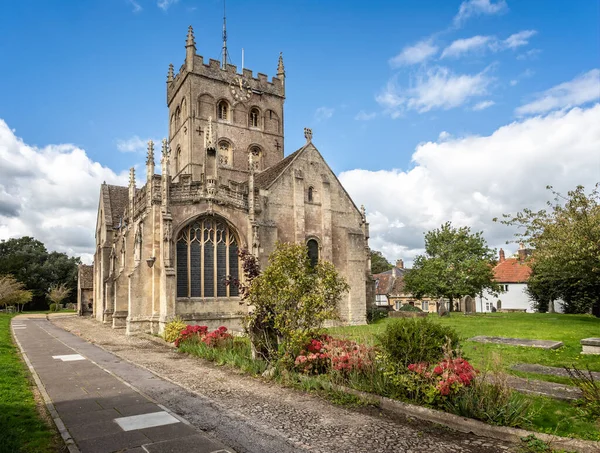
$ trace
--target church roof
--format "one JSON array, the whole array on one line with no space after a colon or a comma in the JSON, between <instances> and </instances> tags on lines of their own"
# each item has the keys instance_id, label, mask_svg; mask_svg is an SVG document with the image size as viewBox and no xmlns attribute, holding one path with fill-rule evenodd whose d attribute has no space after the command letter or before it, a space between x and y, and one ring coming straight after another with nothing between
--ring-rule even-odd
<instances>
[{"instance_id":1,"label":"church roof","mask_svg":"<svg viewBox=\"0 0 600 453\"><path fill-rule=\"evenodd\" d=\"M301 148L283 159L276 164L255 175L255 187L261 189L265 189L269 188L288 167L295 159L306 147L306 145Z\"/></svg>"},{"instance_id":2,"label":"church roof","mask_svg":"<svg viewBox=\"0 0 600 453\"><path fill-rule=\"evenodd\" d=\"M81 264L78 268L79 274L78 279L79 277L80 286L82 289L86 289L93 288L93 265L87 265Z\"/></svg>"},{"instance_id":3,"label":"church roof","mask_svg":"<svg viewBox=\"0 0 600 453\"><path fill-rule=\"evenodd\" d=\"M109 185L104 184L102 188L102 194L105 216L105 220L107 228L112 228L117 225L118 225L128 203L129 196L128 187Z\"/></svg>"}]
</instances>

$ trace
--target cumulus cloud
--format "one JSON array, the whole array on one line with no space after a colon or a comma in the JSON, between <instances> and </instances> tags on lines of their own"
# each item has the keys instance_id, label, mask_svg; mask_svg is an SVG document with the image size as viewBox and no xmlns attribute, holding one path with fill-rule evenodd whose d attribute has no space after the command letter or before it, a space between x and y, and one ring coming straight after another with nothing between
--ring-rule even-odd
<instances>
[{"instance_id":1,"label":"cumulus cloud","mask_svg":"<svg viewBox=\"0 0 600 453\"><path fill-rule=\"evenodd\" d=\"M415 110L421 113L436 109L448 110L462 105L471 98L487 94L487 88L493 79L488 75L488 69L474 75L462 74L455 74L445 67L435 67L416 75L411 82L411 87L403 88L398 85L395 79L390 80L384 89L376 98L377 102L393 114L402 109Z\"/></svg>"},{"instance_id":2,"label":"cumulus cloud","mask_svg":"<svg viewBox=\"0 0 600 453\"><path fill-rule=\"evenodd\" d=\"M134 13L138 13L142 11L143 9L139 3L135 0L128 0L128 2L132 7L133 8L132 11Z\"/></svg>"},{"instance_id":3,"label":"cumulus cloud","mask_svg":"<svg viewBox=\"0 0 600 453\"><path fill-rule=\"evenodd\" d=\"M4 121L0 118L0 239L30 235L43 242L49 250L56 250L74 256L81 256L85 262L91 262L94 249L94 232L98 205L100 184L104 181L110 184L127 184L127 173L118 175L111 170L89 159L84 150L70 144L50 145L40 148L28 145L12 131Z\"/></svg>"},{"instance_id":4,"label":"cumulus cloud","mask_svg":"<svg viewBox=\"0 0 600 453\"><path fill-rule=\"evenodd\" d=\"M456 58L472 52L480 51L487 48L490 43L494 41L494 38L490 36L484 36L478 35L470 38L460 39L456 40L446 47L442 53L441 58L446 58L451 57Z\"/></svg>"},{"instance_id":5,"label":"cumulus cloud","mask_svg":"<svg viewBox=\"0 0 600 453\"><path fill-rule=\"evenodd\" d=\"M495 103L495 102L491 100L485 100L487 101L482 101L476 104L472 107L472 110L476 111L480 111L488 108L496 104Z\"/></svg>"},{"instance_id":6,"label":"cumulus cloud","mask_svg":"<svg viewBox=\"0 0 600 453\"><path fill-rule=\"evenodd\" d=\"M438 47L434 45L428 40L423 40L411 46L406 47L397 55L389 60L389 64L394 68L406 65L412 65L421 63L433 57L438 52Z\"/></svg>"},{"instance_id":7,"label":"cumulus cloud","mask_svg":"<svg viewBox=\"0 0 600 453\"><path fill-rule=\"evenodd\" d=\"M332 117L334 113L334 108L332 108L323 106L318 108L317 108L314 115L317 122L318 121L323 121L328 119Z\"/></svg>"},{"instance_id":8,"label":"cumulus cloud","mask_svg":"<svg viewBox=\"0 0 600 453\"><path fill-rule=\"evenodd\" d=\"M459 11L453 20L455 26L462 26L470 17L482 15L493 15L502 13L508 10L505 0L499 0L495 3L490 0L467 0L462 2L459 8Z\"/></svg>"},{"instance_id":9,"label":"cumulus cloud","mask_svg":"<svg viewBox=\"0 0 600 453\"><path fill-rule=\"evenodd\" d=\"M585 104L600 99L600 69L594 69L583 74L568 82L565 82L536 95L534 100L517 108L514 112L519 116L543 113L558 109L562 109Z\"/></svg>"},{"instance_id":10,"label":"cumulus cloud","mask_svg":"<svg viewBox=\"0 0 600 453\"><path fill-rule=\"evenodd\" d=\"M489 136L472 136L454 138L442 133L438 141L419 144L412 157L414 168L405 171L400 169L373 171L358 169L340 173L340 180L358 205L365 204L371 233L370 245L391 260L402 258L409 263L423 248L423 233L437 227L448 220L457 226L469 226L476 231L483 231L489 245L498 248L512 238L514 231L505 226L492 222L493 218L525 208L542 209L551 196L544 188L549 184L563 193L581 184L589 187L597 182L600 165L600 103L586 109L578 108L526 119L501 127Z\"/></svg>"},{"instance_id":11,"label":"cumulus cloud","mask_svg":"<svg viewBox=\"0 0 600 453\"><path fill-rule=\"evenodd\" d=\"M359 111L355 117L355 120L362 121L368 121L373 119L377 116L376 112L374 112L366 113L366 112L362 110L360 111Z\"/></svg>"}]
</instances>

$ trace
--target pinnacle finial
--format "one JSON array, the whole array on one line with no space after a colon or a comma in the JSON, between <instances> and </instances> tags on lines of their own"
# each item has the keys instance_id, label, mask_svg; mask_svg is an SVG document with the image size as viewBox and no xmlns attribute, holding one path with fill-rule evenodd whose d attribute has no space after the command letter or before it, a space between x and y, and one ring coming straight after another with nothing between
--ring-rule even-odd
<instances>
[{"instance_id":1,"label":"pinnacle finial","mask_svg":"<svg viewBox=\"0 0 600 453\"><path fill-rule=\"evenodd\" d=\"M154 144L152 140L149 140L148 142L147 157L146 164L149 165L151 164L154 165Z\"/></svg>"},{"instance_id":2,"label":"pinnacle finial","mask_svg":"<svg viewBox=\"0 0 600 453\"><path fill-rule=\"evenodd\" d=\"M131 186L135 187L135 168L133 167L131 167L129 174L129 184L130 188Z\"/></svg>"},{"instance_id":3,"label":"pinnacle finial","mask_svg":"<svg viewBox=\"0 0 600 453\"><path fill-rule=\"evenodd\" d=\"M279 57L278 62L277 75L281 78L285 76L285 72L284 67L282 52L281 51Z\"/></svg>"},{"instance_id":4,"label":"pinnacle finial","mask_svg":"<svg viewBox=\"0 0 600 453\"><path fill-rule=\"evenodd\" d=\"M361 205L360 210L361 214L363 218L363 222L366 218L366 213L365 206L363 205Z\"/></svg>"},{"instance_id":5,"label":"pinnacle finial","mask_svg":"<svg viewBox=\"0 0 600 453\"><path fill-rule=\"evenodd\" d=\"M162 154L163 158L167 158L169 153L168 143L166 138L163 138L162 141Z\"/></svg>"},{"instance_id":6,"label":"pinnacle finial","mask_svg":"<svg viewBox=\"0 0 600 453\"><path fill-rule=\"evenodd\" d=\"M195 49L195 40L192 26L191 25L188 27L188 31L186 43L186 47L194 47Z\"/></svg>"},{"instance_id":7,"label":"pinnacle finial","mask_svg":"<svg viewBox=\"0 0 600 453\"><path fill-rule=\"evenodd\" d=\"M204 135L204 141L205 149L214 148L214 138L213 133L212 116L209 116L207 129Z\"/></svg>"},{"instance_id":8,"label":"pinnacle finial","mask_svg":"<svg viewBox=\"0 0 600 453\"><path fill-rule=\"evenodd\" d=\"M167 82L172 82L174 79L174 67L172 63L170 63L169 66L167 80Z\"/></svg>"},{"instance_id":9,"label":"pinnacle finial","mask_svg":"<svg viewBox=\"0 0 600 453\"><path fill-rule=\"evenodd\" d=\"M312 141L312 129L308 128L304 128L304 135L308 144L309 143Z\"/></svg>"}]
</instances>

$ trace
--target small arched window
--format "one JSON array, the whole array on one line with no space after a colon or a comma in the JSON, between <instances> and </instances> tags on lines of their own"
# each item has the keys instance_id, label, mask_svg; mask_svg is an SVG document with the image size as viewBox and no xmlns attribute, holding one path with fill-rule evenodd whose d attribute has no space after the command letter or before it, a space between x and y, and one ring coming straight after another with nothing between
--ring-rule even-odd
<instances>
[{"instance_id":1,"label":"small arched window","mask_svg":"<svg viewBox=\"0 0 600 453\"><path fill-rule=\"evenodd\" d=\"M218 145L219 159L219 164L222 165L228 166L232 165L231 144L225 140L221 140Z\"/></svg>"},{"instance_id":2,"label":"small arched window","mask_svg":"<svg viewBox=\"0 0 600 453\"><path fill-rule=\"evenodd\" d=\"M308 188L308 202L313 202L313 192L314 190L312 186Z\"/></svg>"},{"instance_id":3,"label":"small arched window","mask_svg":"<svg viewBox=\"0 0 600 453\"><path fill-rule=\"evenodd\" d=\"M217 108L217 115L218 119L223 120L229 120L229 106L227 102L223 100L218 103Z\"/></svg>"},{"instance_id":4,"label":"small arched window","mask_svg":"<svg viewBox=\"0 0 600 453\"><path fill-rule=\"evenodd\" d=\"M307 241L308 256L310 261L310 265L314 268L317 264L319 259L319 247L318 243L315 239L311 239Z\"/></svg>"},{"instance_id":5,"label":"small arched window","mask_svg":"<svg viewBox=\"0 0 600 453\"><path fill-rule=\"evenodd\" d=\"M250 152L252 155L253 167L254 171L262 171L262 153L261 149L257 146L254 146L250 148Z\"/></svg>"},{"instance_id":6,"label":"small arched window","mask_svg":"<svg viewBox=\"0 0 600 453\"><path fill-rule=\"evenodd\" d=\"M259 117L260 113L258 109L258 108L253 107L250 111L249 118L249 127L259 127Z\"/></svg>"},{"instance_id":7,"label":"small arched window","mask_svg":"<svg viewBox=\"0 0 600 453\"><path fill-rule=\"evenodd\" d=\"M178 145L175 157L175 173L178 173L180 169L182 163L181 160L181 147L179 146Z\"/></svg>"}]
</instances>

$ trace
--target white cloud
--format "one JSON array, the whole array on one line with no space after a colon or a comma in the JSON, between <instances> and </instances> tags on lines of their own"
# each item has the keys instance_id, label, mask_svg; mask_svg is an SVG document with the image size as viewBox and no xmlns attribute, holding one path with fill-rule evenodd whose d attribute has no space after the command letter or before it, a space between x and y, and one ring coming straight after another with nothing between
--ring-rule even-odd
<instances>
[{"instance_id":1,"label":"white cloud","mask_svg":"<svg viewBox=\"0 0 600 453\"><path fill-rule=\"evenodd\" d=\"M132 12L134 13L138 13L142 11L143 9L139 3L135 0L128 0L129 3L133 8Z\"/></svg>"},{"instance_id":2,"label":"white cloud","mask_svg":"<svg viewBox=\"0 0 600 453\"><path fill-rule=\"evenodd\" d=\"M532 60L536 59L541 52L541 50L539 49L531 49L521 54L520 54L516 57L518 61L519 60Z\"/></svg>"},{"instance_id":3,"label":"white cloud","mask_svg":"<svg viewBox=\"0 0 600 453\"><path fill-rule=\"evenodd\" d=\"M441 131L438 137L438 141L445 141L449 140L452 136L449 132L445 131Z\"/></svg>"},{"instance_id":4,"label":"white cloud","mask_svg":"<svg viewBox=\"0 0 600 453\"><path fill-rule=\"evenodd\" d=\"M495 102L491 100L485 100L487 101L482 101L478 103L473 106L472 110L476 111L480 111L488 108L496 104L495 103Z\"/></svg>"},{"instance_id":5,"label":"white cloud","mask_svg":"<svg viewBox=\"0 0 600 453\"><path fill-rule=\"evenodd\" d=\"M134 136L130 138L125 140L121 139L117 140L116 145L117 149L121 152L127 153L132 152L132 153L139 152L144 152L147 148L149 139L144 140L135 134ZM152 140L156 143L160 141L157 140Z\"/></svg>"},{"instance_id":6,"label":"white cloud","mask_svg":"<svg viewBox=\"0 0 600 453\"><path fill-rule=\"evenodd\" d=\"M411 82L411 87L404 89L398 86L395 79L390 80L381 94L376 97L377 102L384 107L388 113L397 113L402 109L415 110L422 113L435 109L441 109L446 110L460 106L473 97L487 94L487 88L493 79L487 75L488 69L473 75L461 74L454 74L446 67L435 67L417 75Z\"/></svg>"},{"instance_id":7,"label":"white cloud","mask_svg":"<svg viewBox=\"0 0 600 453\"><path fill-rule=\"evenodd\" d=\"M593 69L583 74L568 82L562 83L535 96L535 100L519 107L514 111L519 116L542 113L557 109L562 109L585 104L600 99L600 69Z\"/></svg>"},{"instance_id":8,"label":"white cloud","mask_svg":"<svg viewBox=\"0 0 600 453\"><path fill-rule=\"evenodd\" d=\"M491 221L505 213L514 213L525 208L542 209L552 196L544 187L551 185L563 194L581 184L589 188L597 182L600 163L600 103L586 109L576 108L569 111L556 112L544 117L535 117L501 127L489 136L473 136L449 139L445 134L440 140L419 145L413 155L414 168L404 171L399 169L374 171L357 169L341 173L339 178L357 204L366 206L371 235L370 247L383 252L388 259L402 258L410 262L423 249L423 233L449 220L458 226L469 226L476 231L483 231L490 246L500 247L508 240L513 239L514 230Z\"/></svg>"},{"instance_id":9,"label":"white cloud","mask_svg":"<svg viewBox=\"0 0 600 453\"><path fill-rule=\"evenodd\" d=\"M446 58L451 57L456 58L468 53L479 51L486 49L495 38L488 36L477 35L470 38L460 39L456 40L442 52L441 58Z\"/></svg>"},{"instance_id":10,"label":"white cloud","mask_svg":"<svg viewBox=\"0 0 600 453\"><path fill-rule=\"evenodd\" d=\"M438 51L438 47L434 45L428 40L423 40L411 46L406 47L397 55L389 60L389 64L393 67L399 67L405 65L410 65L422 63L435 55Z\"/></svg>"},{"instance_id":11,"label":"white cloud","mask_svg":"<svg viewBox=\"0 0 600 453\"><path fill-rule=\"evenodd\" d=\"M94 250L94 232L98 205L100 184L104 181L110 184L127 184L127 173L117 175L111 170L88 158L85 151L71 144L49 145L42 148L26 145L0 118L0 239L30 235L43 242L49 250L56 250L74 256L81 256L84 261L91 262Z\"/></svg>"},{"instance_id":12,"label":"white cloud","mask_svg":"<svg viewBox=\"0 0 600 453\"><path fill-rule=\"evenodd\" d=\"M376 112L374 112L366 113L366 112L362 110L360 111L359 111L355 117L355 120L362 121L368 121L373 119L377 116Z\"/></svg>"},{"instance_id":13,"label":"white cloud","mask_svg":"<svg viewBox=\"0 0 600 453\"><path fill-rule=\"evenodd\" d=\"M178 3L179 0L158 0L157 5L160 8L164 11L167 11L171 5Z\"/></svg>"},{"instance_id":14,"label":"white cloud","mask_svg":"<svg viewBox=\"0 0 600 453\"><path fill-rule=\"evenodd\" d=\"M323 106L318 108L317 108L314 115L317 122L318 121L323 121L328 119L332 117L334 113L334 108L332 108Z\"/></svg>"},{"instance_id":15,"label":"white cloud","mask_svg":"<svg viewBox=\"0 0 600 453\"><path fill-rule=\"evenodd\" d=\"M495 3L490 0L467 0L462 2L459 8L459 11L453 20L455 26L461 26L470 17L481 15L493 15L502 13L508 10L505 0L499 0Z\"/></svg>"},{"instance_id":16,"label":"white cloud","mask_svg":"<svg viewBox=\"0 0 600 453\"><path fill-rule=\"evenodd\" d=\"M513 79L509 81L511 87L512 86L516 86L518 84L518 80L514 79Z\"/></svg>"},{"instance_id":17,"label":"white cloud","mask_svg":"<svg viewBox=\"0 0 600 453\"><path fill-rule=\"evenodd\" d=\"M512 49L526 45L529 43L529 39L538 32L534 30L525 30L520 32L513 34L503 41L503 45L507 48Z\"/></svg>"}]
</instances>

